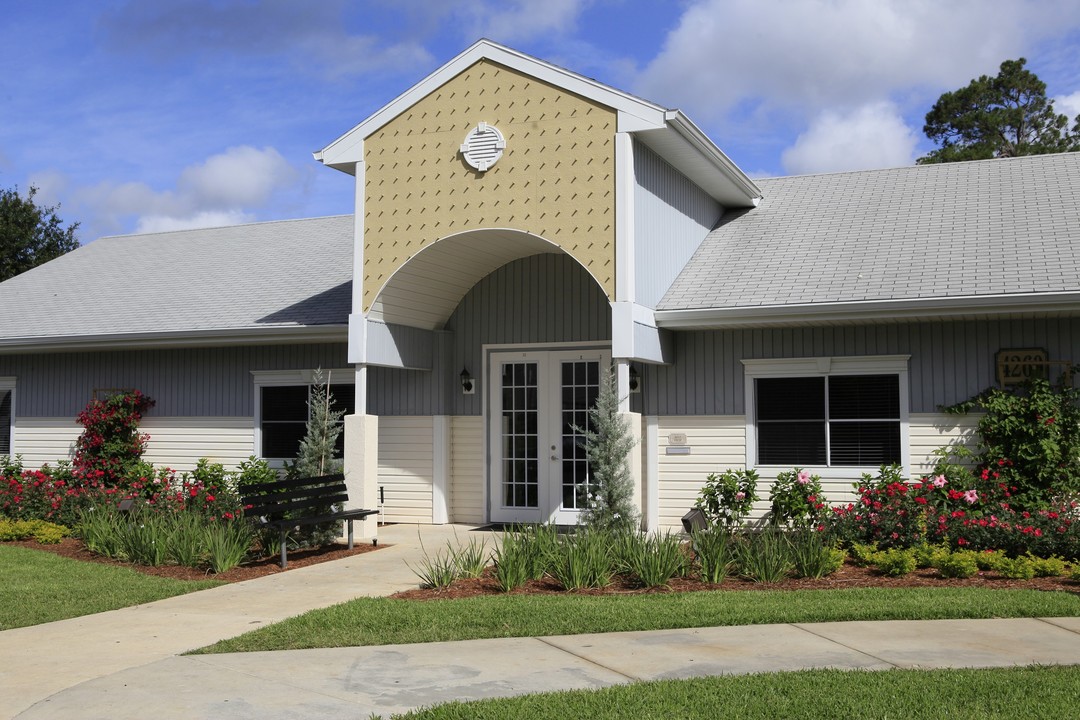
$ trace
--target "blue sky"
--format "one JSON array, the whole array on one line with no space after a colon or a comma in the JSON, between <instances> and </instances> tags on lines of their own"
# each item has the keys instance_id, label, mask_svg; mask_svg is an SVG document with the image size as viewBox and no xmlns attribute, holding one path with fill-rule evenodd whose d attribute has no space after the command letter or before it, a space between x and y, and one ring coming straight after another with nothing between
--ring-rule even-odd
<instances>
[{"instance_id":1,"label":"blue sky","mask_svg":"<svg viewBox=\"0 0 1080 720\"><path fill-rule=\"evenodd\" d=\"M84 243L104 235L352 212L352 178L319 165L310 156L475 41L484 36L689 114L738 165L755 177L907 165L931 148L921 133L924 115L941 92L963 86L980 74L995 74L1001 61L1023 56L1070 118L1080 113L1080 3L1072 0L389 0L108 0L50 2L7 2L0 30L0 54L6 71L0 77L0 188L38 186L40 201L61 204L61 217L82 222L78 235Z\"/></svg>"}]
</instances>

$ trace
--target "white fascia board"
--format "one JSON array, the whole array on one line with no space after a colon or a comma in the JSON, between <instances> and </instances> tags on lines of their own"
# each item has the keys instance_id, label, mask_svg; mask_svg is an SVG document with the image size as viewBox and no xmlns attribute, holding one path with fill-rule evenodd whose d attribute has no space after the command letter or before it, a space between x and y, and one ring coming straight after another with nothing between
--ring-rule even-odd
<instances>
[{"instance_id":1,"label":"white fascia board","mask_svg":"<svg viewBox=\"0 0 1080 720\"><path fill-rule=\"evenodd\" d=\"M654 315L658 327L687 329L696 328L725 328L798 325L846 322L864 322L928 319L943 319L968 315L1006 315L1020 313L1080 313L1080 292L1040 293L1021 295L995 295L943 298L909 299L728 308L715 308L676 310L657 310Z\"/></svg>"},{"instance_id":2,"label":"white fascia board","mask_svg":"<svg viewBox=\"0 0 1080 720\"><path fill-rule=\"evenodd\" d=\"M756 207L763 196L761 189L693 122L679 110L667 111L665 116L668 126L675 130L685 142L691 145L717 168L746 197L747 205Z\"/></svg>"},{"instance_id":3,"label":"white fascia board","mask_svg":"<svg viewBox=\"0 0 1080 720\"><path fill-rule=\"evenodd\" d=\"M71 336L7 338L0 341L0 354L101 350L195 347L212 347L242 345L293 343L346 342L348 338L348 325L323 325L306 327L252 328L215 330L104 334Z\"/></svg>"},{"instance_id":4,"label":"white fascia board","mask_svg":"<svg viewBox=\"0 0 1080 720\"><path fill-rule=\"evenodd\" d=\"M314 154L315 159L327 165L350 173L355 169L350 165L362 159L362 141L442 85L478 61L486 59L530 76L628 115L627 121L636 118L651 127L663 127L665 109L659 106L610 87L594 80L483 38L397 97L368 118Z\"/></svg>"}]
</instances>

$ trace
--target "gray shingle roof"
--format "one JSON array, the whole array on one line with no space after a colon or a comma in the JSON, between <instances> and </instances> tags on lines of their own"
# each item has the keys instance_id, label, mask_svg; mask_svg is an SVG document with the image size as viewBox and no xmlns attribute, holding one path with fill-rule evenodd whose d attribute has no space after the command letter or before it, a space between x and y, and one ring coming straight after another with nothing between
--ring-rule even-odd
<instances>
[{"instance_id":1,"label":"gray shingle roof","mask_svg":"<svg viewBox=\"0 0 1080 720\"><path fill-rule=\"evenodd\" d=\"M755 210L728 213L706 239L658 305L660 310L726 308L909 299L938 299L987 295L1080 292L1080 153L1054 155L759 180L765 198Z\"/></svg>"},{"instance_id":2,"label":"gray shingle roof","mask_svg":"<svg viewBox=\"0 0 1080 720\"><path fill-rule=\"evenodd\" d=\"M53 339L66 337L221 332L347 324L351 303L353 220L352 215L140 235L105 237L0 284L0 345L19 339Z\"/></svg>"}]
</instances>

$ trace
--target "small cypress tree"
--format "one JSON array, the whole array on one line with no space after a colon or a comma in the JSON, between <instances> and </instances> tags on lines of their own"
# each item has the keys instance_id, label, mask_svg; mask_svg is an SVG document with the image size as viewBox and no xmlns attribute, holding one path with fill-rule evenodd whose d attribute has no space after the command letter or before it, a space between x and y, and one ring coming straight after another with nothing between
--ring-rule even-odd
<instances>
[{"instance_id":1,"label":"small cypress tree","mask_svg":"<svg viewBox=\"0 0 1080 720\"><path fill-rule=\"evenodd\" d=\"M340 472L343 466L342 460L335 458L336 444L342 430L339 423L344 414L343 410L333 410L334 399L329 387L329 376L324 384L321 368L314 372L308 400L309 415L305 436L301 441L296 461L287 466L287 476L291 478L315 477ZM341 535L341 521L302 527L291 536L298 546L318 546L330 544ZM331 506L309 510L311 515L321 515L332 511Z\"/></svg>"},{"instance_id":2,"label":"small cypress tree","mask_svg":"<svg viewBox=\"0 0 1080 720\"><path fill-rule=\"evenodd\" d=\"M629 454L636 445L629 420L619 414L619 403L614 374L609 370L601 380L597 401L589 412L590 426L582 431L585 436L584 446L591 474L587 500L580 520L587 527L613 531L637 529L638 514L633 502L633 480L629 462Z\"/></svg>"},{"instance_id":3,"label":"small cypress tree","mask_svg":"<svg viewBox=\"0 0 1080 720\"><path fill-rule=\"evenodd\" d=\"M328 384L323 382L321 368L313 373L313 383L310 389L308 402L309 414L305 436L301 441L296 462L289 467L289 475L293 477L313 477L339 472L343 466L341 460L334 457L336 453L336 445L342 430L339 423L344 414L344 410L333 410L334 400Z\"/></svg>"}]
</instances>

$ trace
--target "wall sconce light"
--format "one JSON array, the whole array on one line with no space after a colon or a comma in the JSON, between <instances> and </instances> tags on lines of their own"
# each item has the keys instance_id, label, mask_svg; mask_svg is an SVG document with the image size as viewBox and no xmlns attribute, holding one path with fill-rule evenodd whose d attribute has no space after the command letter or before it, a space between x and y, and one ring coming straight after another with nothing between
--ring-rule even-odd
<instances>
[{"instance_id":1,"label":"wall sconce light","mask_svg":"<svg viewBox=\"0 0 1080 720\"><path fill-rule=\"evenodd\" d=\"M630 393L640 393L640 377L635 365L630 365L629 370L629 379L628 384Z\"/></svg>"},{"instance_id":2,"label":"wall sconce light","mask_svg":"<svg viewBox=\"0 0 1080 720\"><path fill-rule=\"evenodd\" d=\"M463 368L462 372L459 374L463 395L470 395L475 394L475 384L471 375L468 370Z\"/></svg>"}]
</instances>

